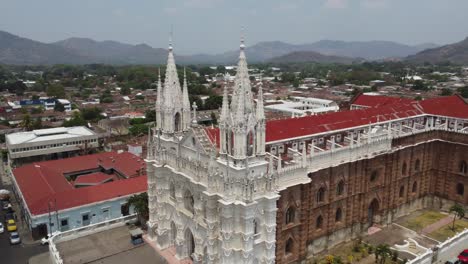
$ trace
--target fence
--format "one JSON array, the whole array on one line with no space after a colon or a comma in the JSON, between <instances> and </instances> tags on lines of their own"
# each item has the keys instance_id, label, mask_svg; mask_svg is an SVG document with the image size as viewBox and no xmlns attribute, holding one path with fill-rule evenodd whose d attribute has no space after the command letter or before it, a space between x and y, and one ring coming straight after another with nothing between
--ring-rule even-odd
<instances>
[{"instance_id":1,"label":"fence","mask_svg":"<svg viewBox=\"0 0 468 264\"><path fill-rule=\"evenodd\" d=\"M63 232L59 232L55 234L50 238L49 243L49 250L51 262L53 264L63 264L64 262L57 248L56 243L60 242L74 239L113 228L124 225L132 220L136 219L136 214L132 214L134 215L130 215L106 221L82 227L70 230Z\"/></svg>"}]
</instances>

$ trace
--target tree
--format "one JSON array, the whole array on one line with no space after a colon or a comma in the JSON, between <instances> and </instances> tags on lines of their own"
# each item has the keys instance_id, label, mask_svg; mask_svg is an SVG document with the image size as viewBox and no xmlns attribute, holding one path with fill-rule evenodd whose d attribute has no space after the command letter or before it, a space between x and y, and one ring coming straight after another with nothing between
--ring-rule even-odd
<instances>
[{"instance_id":1,"label":"tree","mask_svg":"<svg viewBox=\"0 0 468 264\"><path fill-rule=\"evenodd\" d=\"M463 98L468 98L468 86L466 86L462 88L458 88L460 89L458 90L460 94Z\"/></svg>"},{"instance_id":2,"label":"tree","mask_svg":"<svg viewBox=\"0 0 468 264\"><path fill-rule=\"evenodd\" d=\"M62 85L58 84L51 84L53 85L49 85L46 92L48 96L58 98L65 98L65 91Z\"/></svg>"},{"instance_id":3,"label":"tree","mask_svg":"<svg viewBox=\"0 0 468 264\"><path fill-rule=\"evenodd\" d=\"M21 123L20 122L20 126L27 130L28 131L32 130L32 125L31 116L29 114L25 114L24 116L23 114L23 119Z\"/></svg>"},{"instance_id":4,"label":"tree","mask_svg":"<svg viewBox=\"0 0 468 264\"><path fill-rule=\"evenodd\" d=\"M454 216L452 226L452 230L455 231L455 221L457 217L460 219L462 219L465 215L465 211L464 207L459 204L454 204L451 208L450 206L449 212L454 214Z\"/></svg>"},{"instance_id":5,"label":"tree","mask_svg":"<svg viewBox=\"0 0 468 264\"><path fill-rule=\"evenodd\" d=\"M146 192L145 193L137 194L130 196L127 202L129 206L133 206L134 209L140 218L141 217L146 220L149 218L148 195Z\"/></svg>"},{"instance_id":6,"label":"tree","mask_svg":"<svg viewBox=\"0 0 468 264\"><path fill-rule=\"evenodd\" d=\"M156 115L155 110L150 110L152 109L145 111L145 118L146 122L152 122L156 121Z\"/></svg>"},{"instance_id":7,"label":"tree","mask_svg":"<svg viewBox=\"0 0 468 264\"><path fill-rule=\"evenodd\" d=\"M41 129L43 128L42 124L42 120L41 117L37 117L39 118L36 118L32 125L32 128L35 129Z\"/></svg>"},{"instance_id":8,"label":"tree","mask_svg":"<svg viewBox=\"0 0 468 264\"><path fill-rule=\"evenodd\" d=\"M208 110L218 109L222 106L222 102L223 100L222 96L215 95L211 95L213 96L208 97L205 102L203 106L203 109ZM200 105L199 107L201 107Z\"/></svg>"},{"instance_id":9,"label":"tree","mask_svg":"<svg viewBox=\"0 0 468 264\"><path fill-rule=\"evenodd\" d=\"M87 123L83 118L81 113L77 111L75 113L74 111L72 118L69 120L64 121L63 126L65 127L82 126L86 126L87 124Z\"/></svg>"},{"instance_id":10,"label":"tree","mask_svg":"<svg viewBox=\"0 0 468 264\"><path fill-rule=\"evenodd\" d=\"M375 249L376 263L378 263L380 256L380 264L384 264L387 258L392 256L392 252L388 244L379 244Z\"/></svg>"},{"instance_id":11,"label":"tree","mask_svg":"<svg viewBox=\"0 0 468 264\"><path fill-rule=\"evenodd\" d=\"M120 94L123 95L130 95L131 93L131 89L128 87L123 87L122 89L121 87Z\"/></svg>"},{"instance_id":12,"label":"tree","mask_svg":"<svg viewBox=\"0 0 468 264\"><path fill-rule=\"evenodd\" d=\"M428 88L425 83L421 80L415 80L413 84L412 89L417 90L428 90Z\"/></svg>"},{"instance_id":13,"label":"tree","mask_svg":"<svg viewBox=\"0 0 468 264\"><path fill-rule=\"evenodd\" d=\"M148 125L144 124L134 124L136 125L132 125L129 129L130 134L133 136L137 136L144 135L148 133Z\"/></svg>"},{"instance_id":14,"label":"tree","mask_svg":"<svg viewBox=\"0 0 468 264\"><path fill-rule=\"evenodd\" d=\"M452 95L452 91L451 90L447 88L443 88L441 91L440 95L443 96L448 96Z\"/></svg>"},{"instance_id":15,"label":"tree","mask_svg":"<svg viewBox=\"0 0 468 264\"><path fill-rule=\"evenodd\" d=\"M64 105L57 101L54 107L54 111L60 112L64 112L65 110L65 109Z\"/></svg>"}]
</instances>

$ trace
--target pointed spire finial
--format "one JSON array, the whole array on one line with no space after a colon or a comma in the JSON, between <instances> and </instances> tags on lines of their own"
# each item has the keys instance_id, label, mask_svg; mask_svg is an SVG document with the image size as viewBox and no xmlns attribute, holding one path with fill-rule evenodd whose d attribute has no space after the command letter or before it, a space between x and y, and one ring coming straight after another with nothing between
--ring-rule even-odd
<instances>
[{"instance_id":1,"label":"pointed spire finial","mask_svg":"<svg viewBox=\"0 0 468 264\"><path fill-rule=\"evenodd\" d=\"M244 40L245 42L244 33L244 27L242 27L241 30L241 36L240 43L241 41L240 48L242 51L245 47Z\"/></svg>"},{"instance_id":2,"label":"pointed spire finial","mask_svg":"<svg viewBox=\"0 0 468 264\"><path fill-rule=\"evenodd\" d=\"M173 26L171 23L171 29L169 39L169 51L172 51L173 49L172 45L173 37Z\"/></svg>"}]
</instances>

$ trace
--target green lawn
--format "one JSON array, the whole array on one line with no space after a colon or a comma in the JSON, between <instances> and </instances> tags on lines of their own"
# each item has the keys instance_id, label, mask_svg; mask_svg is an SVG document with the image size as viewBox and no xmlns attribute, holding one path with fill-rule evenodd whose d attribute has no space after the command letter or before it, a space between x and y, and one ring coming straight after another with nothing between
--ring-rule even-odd
<instances>
[{"instance_id":1,"label":"green lawn","mask_svg":"<svg viewBox=\"0 0 468 264\"><path fill-rule=\"evenodd\" d=\"M452 230L452 223L449 224L429 234L429 236L439 241L444 241L449 238L462 231L466 228L468 228L468 221L462 220L456 220L455 223L455 231Z\"/></svg>"},{"instance_id":2,"label":"green lawn","mask_svg":"<svg viewBox=\"0 0 468 264\"><path fill-rule=\"evenodd\" d=\"M426 211L422 213L422 214L412 218L408 219L406 222L402 223L402 225L412 230L419 232L425 227L438 221L447 216L447 215L441 213L436 211Z\"/></svg>"}]
</instances>

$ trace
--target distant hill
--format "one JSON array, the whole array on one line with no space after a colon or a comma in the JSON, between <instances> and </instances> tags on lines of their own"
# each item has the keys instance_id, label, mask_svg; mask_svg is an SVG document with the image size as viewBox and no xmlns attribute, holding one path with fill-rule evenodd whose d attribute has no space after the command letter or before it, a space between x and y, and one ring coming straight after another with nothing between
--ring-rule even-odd
<instances>
[{"instance_id":1,"label":"distant hill","mask_svg":"<svg viewBox=\"0 0 468 264\"><path fill-rule=\"evenodd\" d=\"M453 63L468 65L468 37L462 41L456 43L443 46L436 48L428 49L411 56L407 56L407 61L418 63L430 62L431 63L436 63L449 61Z\"/></svg>"},{"instance_id":2,"label":"distant hill","mask_svg":"<svg viewBox=\"0 0 468 264\"><path fill-rule=\"evenodd\" d=\"M97 41L86 38L70 38L65 40L59 41L52 44L72 51L83 56L91 57L100 62L114 64L160 64L165 63L167 56L167 50L160 48L153 48L145 44L131 45L113 41Z\"/></svg>"},{"instance_id":3,"label":"distant hill","mask_svg":"<svg viewBox=\"0 0 468 264\"><path fill-rule=\"evenodd\" d=\"M78 64L89 62L90 58L75 53L64 48L51 45L16 36L7 32L0 31L0 63L7 64L17 64L21 65L30 64L55 64L68 63L72 62Z\"/></svg>"},{"instance_id":4,"label":"distant hill","mask_svg":"<svg viewBox=\"0 0 468 264\"><path fill-rule=\"evenodd\" d=\"M350 64L358 60L354 58L342 57L338 56L324 55L317 52L309 51L295 51L282 56L276 57L269 60L269 62L276 63L310 62L323 63L335 63Z\"/></svg>"},{"instance_id":5,"label":"distant hill","mask_svg":"<svg viewBox=\"0 0 468 264\"><path fill-rule=\"evenodd\" d=\"M154 48L144 44L133 45L112 41L97 41L85 38L71 38L53 43L44 43L20 37L0 30L0 63L7 64L74 64L104 63L111 64L165 64L167 57L167 50L160 48ZM295 45L279 41L260 42L245 49L249 62L265 62L296 52L316 52L324 56L330 56L329 58L321 57L316 54L309 54L308 59L316 61L337 59L332 57L363 58L369 60L374 60L386 58L399 58L414 54L427 47L433 47L435 44L422 44L415 47L386 41L350 42L324 40L308 44ZM176 54L178 64L232 64L237 62L239 54L238 49L218 54L197 54L188 56ZM289 55L289 60L298 56L297 55Z\"/></svg>"}]
</instances>

